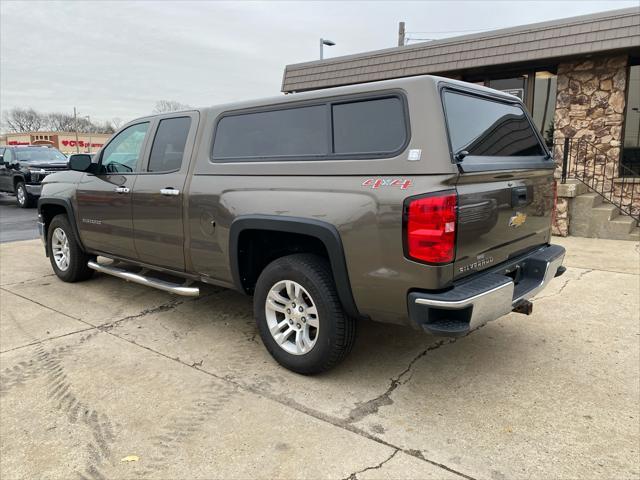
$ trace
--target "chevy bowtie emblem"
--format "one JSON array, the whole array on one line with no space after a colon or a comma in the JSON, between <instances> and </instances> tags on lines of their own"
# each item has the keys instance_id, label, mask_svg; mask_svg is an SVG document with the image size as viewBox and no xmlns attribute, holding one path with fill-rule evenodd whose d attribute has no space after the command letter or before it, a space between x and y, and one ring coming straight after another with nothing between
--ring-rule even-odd
<instances>
[{"instance_id":1,"label":"chevy bowtie emblem","mask_svg":"<svg viewBox=\"0 0 640 480\"><path fill-rule=\"evenodd\" d=\"M528 216L524 213L518 212L516 212L516 214L509 219L509 226L512 227L518 227L525 223Z\"/></svg>"}]
</instances>

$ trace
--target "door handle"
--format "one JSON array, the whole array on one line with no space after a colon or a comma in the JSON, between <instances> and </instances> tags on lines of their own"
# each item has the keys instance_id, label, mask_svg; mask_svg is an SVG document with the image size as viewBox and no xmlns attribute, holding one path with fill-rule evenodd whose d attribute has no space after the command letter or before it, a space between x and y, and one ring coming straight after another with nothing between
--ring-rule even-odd
<instances>
[{"instance_id":1,"label":"door handle","mask_svg":"<svg viewBox=\"0 0 640 480\"><path fill-rule=\"evenodd\" d=\"M528 202L528 189L525 185L520 187L513 187L511 191L512 195L512 206L516 207L519 206L526 205Z\"/></svg>"},{"instance_id":2,"label":"door handle","mask_svg":"<svg viewBox=\"0 0 640 480\"><path fill-rule=\"evenodd\" d=\"M162 195L169 196L175 196L179 195L180 191L177 189L170 187L166 188L164 188L160 190L160 192Z\"/></svg>"},{"instance_id":3,"label":"door handle","mask_svg":"<svg viewBox=\"0 0 640 480\"><path fill-rule=\"evenodd\" d=\"M116 187L115 190L115 192L120 194L125 193L129 193L130 191L130 189L126 187Z\"/></svg>"}]
</instances>

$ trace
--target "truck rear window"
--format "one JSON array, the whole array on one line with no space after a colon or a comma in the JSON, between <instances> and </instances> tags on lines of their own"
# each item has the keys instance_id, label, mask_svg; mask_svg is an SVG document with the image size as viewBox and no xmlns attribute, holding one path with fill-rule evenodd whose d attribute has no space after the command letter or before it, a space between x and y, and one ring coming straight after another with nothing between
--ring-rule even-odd
<instances>
[{"instance_id":1,"label":"truck rear window","mask_svg":"<svg viewBox=\"0 0 640 480\"><path fill-rule=\"evenodd\" d=\"M452 150L454 154L467 150L469 156L507 157L520 156L543 156L545 153L531 124L522 108L516 105L451 91L444 91L444 104L448 131Z\"/></svg>"}]
</instances>

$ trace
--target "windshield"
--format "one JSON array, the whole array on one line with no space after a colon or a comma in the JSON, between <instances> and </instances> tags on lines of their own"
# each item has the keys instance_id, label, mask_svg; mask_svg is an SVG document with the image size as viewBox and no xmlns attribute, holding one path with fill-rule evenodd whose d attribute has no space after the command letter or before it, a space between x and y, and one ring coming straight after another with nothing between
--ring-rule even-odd
<instances>
[{"instance_id":1,"label":"windshield","mask_svg":"<svg viewBox=\"0 0 640 480\"><path fill-rule=\"evenodd\" d=\"M14 150L17 160L25 162L67 162L67 158L62 153L55 149L43 147L39 147L35 148L21 148Z\"/></svg>"}]
</instances>

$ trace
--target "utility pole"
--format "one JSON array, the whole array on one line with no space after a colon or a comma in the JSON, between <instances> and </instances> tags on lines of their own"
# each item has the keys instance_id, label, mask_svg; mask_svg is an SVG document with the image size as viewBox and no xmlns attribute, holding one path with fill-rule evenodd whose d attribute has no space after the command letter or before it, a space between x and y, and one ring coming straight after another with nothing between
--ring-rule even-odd
<instances>
[{"instance_id":1,"label":"utility pole","mask_svg":"<svg viewBox=\"0 0 640 480\"><path fill-rule=\"evenodd\" d=\"M90 118L90 116L88 115L84 117L88 120L89 124L88 126L89 130L89 142L88 153L91 153L92 139L92 126Z\"/></svg>"},{"instance_id":2,"label":"utility pole","mask_svg":"<svg viewBox=\"0 0 640 480\"><path fill-rule=\"evenodd\" d=\"M74 107L74 119L75 129L76 149L76 153L79 153L79 148L78 131L78 127L77 114L76 107Z\"/></svg>"},{"instance_id":3,"label":"utility pole","mask_svg":"<svg viewBox=\"0 0 640 480\"><path fill-rule=\"evenodd\" d=\"M405 22L399 22L398 39L398 46L400 47L405 45Z\"/></svg>"}]
</instances>

